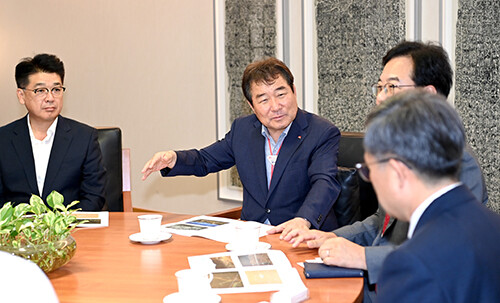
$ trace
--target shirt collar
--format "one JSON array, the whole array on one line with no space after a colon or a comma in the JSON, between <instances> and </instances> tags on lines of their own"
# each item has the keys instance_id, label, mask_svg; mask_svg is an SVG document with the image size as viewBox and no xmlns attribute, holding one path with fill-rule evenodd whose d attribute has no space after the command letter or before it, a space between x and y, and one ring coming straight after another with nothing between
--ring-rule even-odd
<instances>
[{"instance_id":1,"label":"shirt collar","mask_svg":"<svg viewBox=\"0 0 500 303\"><path fill-rule=\"evenodd\" d=\"M43 142L51 139L55 133L57 125L58 119L58 117L54 120L47 131L47 136L42 140L40 140L36 139L33 133L32 128L30 122L30 117L28 113L27 120L29 130L30 138L33 140L37 140L41 142Z\"/></svg>"},{"instance_id":2,"label":"shirt collar","mask_svg":"<svg viewBox=\"0 0 500 303\"><path fill-rule=\"evenodd\" d=\"M293 120L284 130L280 135L277 142L274 142L267 128L267 127L262 124L261 129L261 133L265 138L269 138L271 140L275 143L279 142L282 138L286 137L293 123Z\"/></svg>"},{"instance_id":3,"label":"shirt collar","mask_svg":"<svg viewBox=\"0 0 500 303\"><path fill-rule=\"evenodd\" d=\"M461 182L456 182L441 189L437 191L430 196L421 203L414 211L411 216L409 225L408 234L408 239L410 239L413 235L417 224L421 217L425 211L435 200L449 191L462 184Z\"/></svg>"}]
</instances>

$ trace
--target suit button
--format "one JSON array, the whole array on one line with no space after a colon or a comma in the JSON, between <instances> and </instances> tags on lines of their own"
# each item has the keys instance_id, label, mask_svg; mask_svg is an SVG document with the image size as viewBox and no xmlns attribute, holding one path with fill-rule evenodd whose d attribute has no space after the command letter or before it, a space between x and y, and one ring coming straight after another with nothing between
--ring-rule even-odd
<instances>
[{"instance_id":1,"label":"suit button","mask_svg":"<svg viewBox=\"0 0 500 303\"><path fill-rule=\"evenodd\" d=\"M317 217L317 223L320 223L322 218L322 215L319 215L318 219Z\"/></svg>"},{"instance_id":2,"label":"suit button","mask_svg":"<svg viewBox=\"0 0 500 303\"><path fill-rule=\"evenodd\" d=\"M272 212L271 211L270 209L266 209L266 213L268 214Z\"/></svg>"}]
</instances>

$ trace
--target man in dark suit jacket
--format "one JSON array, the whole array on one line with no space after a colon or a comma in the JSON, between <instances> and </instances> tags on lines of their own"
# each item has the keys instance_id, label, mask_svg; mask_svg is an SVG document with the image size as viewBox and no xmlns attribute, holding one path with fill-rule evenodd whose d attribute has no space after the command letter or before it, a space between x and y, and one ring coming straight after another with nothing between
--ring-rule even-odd
<instances>
[{"instance_id":1,"label":"man in dark suit jacket","mask_svg":"<svg viewBox=\"0 0 500 303\"><path fill-rule=\"evenodd\" d=\"M312 248L322 247L329 250L337 257L328 259L330 265L360 268L367 270L364 293L364 302L370 302L375 300L375 286L378 281L383 262L388 254L407 239L408 223L387 215L383 208L379 208L376 213L363 220L335 230L331 233L323 233L314 230L308 231L295 231L288 235L282 234L283 238L292 242L294 246L298 246L300 242L307 241L308 246ZM448 96L452 85L453 72L446 53L444 49L438 45L415 42L403 41L388 51L382 60L384 67L378 82L372 86L377 105L381 104L389 97L400 92L420 87L432 93ZM472 156L473 152L467 147L463 153L459 176L459 180L470 189L476 198L484 204L488 202L488 197L483 175L476 159Z\"/></svg>"},{"instance_id":2,"label":"man in dark suit jacket","mask_svg":"<svg viewBox=\"0 0 500 303\"><path fill-rule=\"evenodd\" d=\"M44 200L54 190L62 194L66 204L79 199L78 207L88 211L97 211L102 209L104 202L105 171L101 159L101 153L97 138L97 131L93 128L73 120L60 116L63 104L64 65L55 55L40 54L32 58L26 58L16 66L17 95L20 103L26 106L29 115L0 128L0 205L10 201L14 203L28 202L32 194L40 195Z\"/></svg>"},{"instance_id":3,"label":"man in dark suit jacket","mask_svg":"<svg viewBox=\"0 0 500 303\"><path fill-rule=\"evenodd\" d=\"M338 225L331 209L340 191L340 187L335 178L337 171L336 163L340 133L333 124L317 116L298 109L293 76L284 63L274 58L251 63L244 72L242 83L243 92L255 114L236 119L225 138L201 150L175 151L159 152L144 166L143 172L143 180L152 172L161 170L162 176L189 175L204 176L236 165L243 187L243 205L241 215L242 219L269 223L277 226L279 230L296 228L307 229L311 227L327 229Z\"/></svg>"},{"instance_id":4,"label":"man in dark suit jacket","mask_svg":"<svg viewBox=\"0 0 500 303\"><path fill-rule=\"evenodd\" d=\"M377 287L377 300L381 302L500 302L500 290L498 286L500 279L500 217L481 204L468 188L457 180L465 143L465 132L459 116L442 96L418 90L399 94L384 102L369 115L364 143L365 153L365 162L359 171L364 179L372 182L380 204L390 215L401 221L409 222L408 240L386 257ZM329 250L321 248L319 252L323 258L328 258Z\"/></svg>"}]
</instances>

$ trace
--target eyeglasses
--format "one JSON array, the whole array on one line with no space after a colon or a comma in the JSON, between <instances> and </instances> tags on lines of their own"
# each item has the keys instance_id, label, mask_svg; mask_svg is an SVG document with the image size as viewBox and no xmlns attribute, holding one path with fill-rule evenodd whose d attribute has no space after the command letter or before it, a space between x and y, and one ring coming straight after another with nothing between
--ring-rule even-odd
<instances>
[{"instance_id":1,"label":"eyeglasses","mask_svg":"<svg viewBox=\"0 0 500 303\"><path fill-rule=\"evenodd\" d=\"M373 95L376 97L380 92L384 91L384 94L388 95L392 95L394 94L394 90L395 88L410 87L415 87L418 85L396 85L391 83L387 83L383 86L378 84L374 84L371 86Z\"/></svg>"},{"instance_id":2,"label":"eyeglasses","mask_svg":"<svg viewBox=\"0 0 500 303\"><path fill-rule=\"evenodd\" d=\"M36 98L44 98L48 95L49 91L51 92L52 96L57 97L61 97L66 89L66 88L61 86L57 86L50 89L45 87L33 89L33 90L25 88L21 88L24 90L30 91L34 93Z\"/></svg>"},{"instance_id":3,"label":"eyeglasses","mask_svg":"<svg viewBox=\"0 0 500 303\"><path fill-rule=\"evenodd\" d=\"M371 182L370 177L370 170L367 164L365 163L357 163L355 166L358 171L361 178L366 182ZM392 159L401 162L409 168L411 169L411 166L409 165L403 160L399 158L395 157L390 157L384 159L378 160L371 163L369 164L371 165L375 165L384 163L389 161Z\"/></svg>"}]
</instances>

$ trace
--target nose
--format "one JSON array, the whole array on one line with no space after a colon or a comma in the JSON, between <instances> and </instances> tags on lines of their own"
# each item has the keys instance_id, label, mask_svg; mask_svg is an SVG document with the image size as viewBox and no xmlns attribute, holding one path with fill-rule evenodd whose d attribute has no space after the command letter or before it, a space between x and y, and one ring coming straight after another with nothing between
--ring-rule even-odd
<instances>
[{"instance_id":1,"label":"nose","mask_svg":"<svg viewBox=\"0 0 500 303\"><path fill-rule=\"evenodd\" d=\"M377 94L376 99L376 105L380 105L382 103L389 97L388 94L385 93L384 90L382 90Z\"/></svg>"},{"instance_id":2,"label":"nose","mask_svg":"<svg viewBox=\"0 0 500 303\"><path fill-rule=\"evenodd\" d=\"M276 111L279 110L280 106L279 100L276 98L271 98L270 101L270 107L272 111Z\"/></svg>"},{"instance_id":3,"label":"nose","mask_svg":"<svg viewBox=\"0 0 500 303\"><path fill-rule=\"evenodd\" d=\"M45 98L45 101L48 102L52 102L54 101L54 97L52 91L50 90L49 89Z\"/></svg>"}]
</instances>

